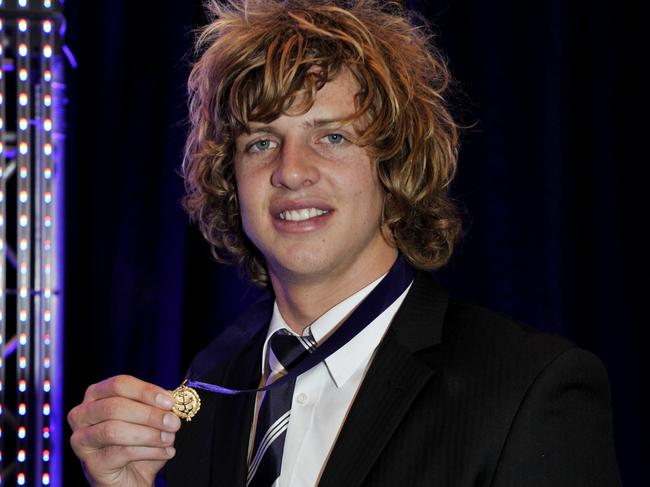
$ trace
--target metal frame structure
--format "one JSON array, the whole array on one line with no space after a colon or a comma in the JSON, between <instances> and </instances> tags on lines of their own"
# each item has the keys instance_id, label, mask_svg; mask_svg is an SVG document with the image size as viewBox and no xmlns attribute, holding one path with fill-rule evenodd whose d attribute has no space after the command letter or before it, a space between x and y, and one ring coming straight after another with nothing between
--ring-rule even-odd
<instances>
[{"instance_id":1,"label":"metal frame structure","mask_svg":"<svg viewBox=\"0 0 650 487\"><path fill-rule=\"evenodd\" d=\"M63 123L62 110L64 86L61 35L63 22L60 0L0 0L0 405L0 485L60 485L62 411L60 375L57 347L61 333L59 316L61 280L58 263L60 234L57 230L63 163ZM15 366L8 358L15 354Z\"/></svg>"}]
</instances>

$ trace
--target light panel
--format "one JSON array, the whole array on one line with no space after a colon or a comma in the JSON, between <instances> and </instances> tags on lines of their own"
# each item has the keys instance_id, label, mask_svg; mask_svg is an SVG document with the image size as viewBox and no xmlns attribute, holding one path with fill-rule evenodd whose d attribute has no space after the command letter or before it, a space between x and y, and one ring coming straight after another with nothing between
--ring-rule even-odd
<instances>
[{"instance_id":1,"label":"light panel","mask_svg":"<svg viewBox=\"0 0 650 487\"><path fill-rule=\"evenodd\" d=\"M61 2L46 0L0 0L0 470L0 485L61 485L62 421L61 372L58 362L61 331L59 318L61 277L58 262L62 255L58 231L63 160L62 108L63 91L63 46L61 40ZM15 363L15 371L8 375L5 366L10 357Z\"/></svg>"},{"instance_id":2,"label":"light panel","mask_svg":"<svg viewBox=\"0 0 650 487\"><path fill-rule=\"evenodd\" d=\"M38 179L38 200L37 212L40 223L38 227L41 234L38 239L40 266L43 271L39 277L38 288L42 290L39 300L40 315L38 320L39 340L39 355L38 374L39 388L37 409L41 414L38 426L41 431L51 429L52 378L52 368L53 342L52 337L54 333L52 317L55 304L52 289L56 288L55 275L52 270L56 263L54 252L54 227L52 223L54 215L55 191L52 175L54 171L54 116L52 103L45 101L53 99L53 64L52 47L55 41L52 19L46 19L40 22L40 38L41 50L38 119L40 123L37 140L40 148L38 169L40 173ZM50 438L39 436L36 441L40 455L38 472L42 485L49 485L52 473L50 452L53 446Z\"/></svg>"},{"instance_id":3,"label":"light panel","mask_svg":"<svg viewBox=\"0 0 650 487\"><path fill-rule=\"evenodd\" d=\"M32 129L30 123L20 124L20 120L30 120L32 116L31 81L28 74L22 79L21 74L29 72L31 68L30 23L27 18L18 18L16 37L19 55L15 57L15 69L18 74L16 78L17 114L18 124L16 132L16 143L18 150L15 161L19 169L17 184L18 200L16 205L18 218L16 233L19 244L16 253L16 260L19 271L16 280L18 292L16 303L19 317L16 327L16 334L19 338L16 352L17 362L17 400L19 405L17 421L18 428L24 428L25 433L24 437L17 436L17 476L19 485L25 485L19 480L27 478L29 442L31 438L28 410L31 402L27 388L21 388L20 384L30 383L31 362L31 325L32 301L30 293L31 287L31 242L32 234L31 230L32 206L29 197L32 193L31 174L31 153L33 149L31 145ZM25 198L19 196L24 194Z\"/></svg>"}]
</instances>

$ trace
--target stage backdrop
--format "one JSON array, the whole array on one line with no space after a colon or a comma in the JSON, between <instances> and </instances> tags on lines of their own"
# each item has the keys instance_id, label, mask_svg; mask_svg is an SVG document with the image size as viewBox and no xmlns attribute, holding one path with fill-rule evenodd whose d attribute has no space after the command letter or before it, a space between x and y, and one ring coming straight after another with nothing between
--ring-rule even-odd
<instances>
[{"instance_id":1,"label":"stage backdrop","mask_svg":"<svg viewBox=\"0 0 650 487\"><path fill-rule=\"evenodd\" d=\"M438 44L446 53L457 80L454 99L457 114L468 128L464 131L458 177L452 190L466 211L466 236L449 267L436 275L456 295L512 315L543 330L562 334L599 355L608 369L612 385L618 455L625 485L649 485L647 371L647 244L639 235L647 221L646 182L641 175L647 158L640 121L644 115L635 52L638 15L614 0L585 2L557 0L538 2L465 0L422 2L414 5L436 26ZM185 82L191 58L192 27L202 22L200 2L67 1L68 41L80 64L68 73L68 113L66 309L66 409L80 402L88 384L118 373L129 373L172 389L194 354L258 294L258 290L238 280L236 270L214 265L196 229L188 225L180 205L183 189L178 172L186 129ZM66 451L66 485L82 485L80 469L70 450Z\"/></svg>"}]
</instances>

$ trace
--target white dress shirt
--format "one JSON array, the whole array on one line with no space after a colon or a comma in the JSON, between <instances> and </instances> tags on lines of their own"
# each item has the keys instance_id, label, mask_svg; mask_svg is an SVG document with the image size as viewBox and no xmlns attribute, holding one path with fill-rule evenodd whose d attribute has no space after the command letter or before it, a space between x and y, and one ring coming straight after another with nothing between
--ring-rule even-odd
<instances>
[{"instance_id":1,"label":"white dress shirt","mask_svg":"<svg viewBox=\"0 0 650 487\"><path fill-rule=\"evenodd\" d=\"M309 487L317 484L350 407L377 348L411 285L382 313L346 344L326 359L298 377L294 389L290 423L286 434L280 478L271 487ZM381 281L382 276L329 310L305 329L304 335L312 334L317 343L323 342L372 290ZM263 364L267 364L268 346L271 335L282 327L291 331L280 313L276 302L263 349ZM280 365L271 363L271 375L282 369ZM258 393L255 412L259 409L263 393ZM256 419L254 418L250 444L252 449ZM263 377L268 376L269 370L262 370Z\"/></svg>"}]
</instances>

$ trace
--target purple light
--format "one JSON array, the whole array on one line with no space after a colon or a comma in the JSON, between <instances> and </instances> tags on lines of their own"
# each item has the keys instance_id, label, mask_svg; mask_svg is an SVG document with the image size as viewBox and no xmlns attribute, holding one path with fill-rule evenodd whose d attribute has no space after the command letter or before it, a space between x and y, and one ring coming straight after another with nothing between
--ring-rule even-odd
<instances>
[{"instance_id":1,"label":"purple light","mask_svg":"<svg viewBox=\"0 0 650 487\"><path fill-rule=\"evenodd\" d=\"M9 341L5 347L4 352L4 357L10 356L12 354L16 351L17 346L18 342L14 337L13 339Z\"/></svg>"},{"instance_id":2,"label":"purple light","mask_svg":"<svg viewBox=\"0 0 650 487\"><path fill-rule=\"evenodd\" d=\"M70 49L67 45L63 45L62 48L63 52L68 60L68 61L73 68L76 69L78 68L78 64L74 55Z\"/></svg>"}]
</instances>

